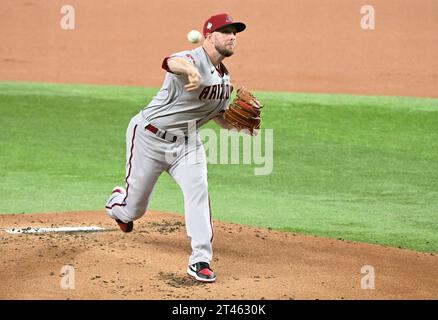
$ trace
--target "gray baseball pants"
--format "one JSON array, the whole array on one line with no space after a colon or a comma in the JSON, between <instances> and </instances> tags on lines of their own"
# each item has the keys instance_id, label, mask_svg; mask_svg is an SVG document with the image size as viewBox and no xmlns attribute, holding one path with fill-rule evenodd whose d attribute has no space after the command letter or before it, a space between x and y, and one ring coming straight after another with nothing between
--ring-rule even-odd
<instances>
[{"instance_id":1,"label":"gray baseball pants","mask_svg":"<svg viewBox=\"0 0 438 320\"><path fill-rule=\"evenodd\" d=\"M197 132L187 140L183 136L174 142L163 139L161 134L156 134L146 129L149 124L140 113L131 119L126 134L126 194L120 194L114 197L110 197L106 205L108 214L111 218L120 220L126 223L141 218L147 210L156 182L163 171L168 172L178 184L184 194L185 220L187 234L191 241L192 252L189 258L189 264L200 262L211 263L213 251L212 247L213 235L213 230L208 190L206 157L203 145Z\"/></svg>"}]
</instances>

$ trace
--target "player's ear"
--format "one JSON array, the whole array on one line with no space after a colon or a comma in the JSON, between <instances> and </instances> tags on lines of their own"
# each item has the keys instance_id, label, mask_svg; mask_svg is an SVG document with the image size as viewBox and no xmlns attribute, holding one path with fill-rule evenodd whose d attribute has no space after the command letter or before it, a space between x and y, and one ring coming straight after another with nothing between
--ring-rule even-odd
<instances>
[{"instance_id":1,"label":"player's ear","mask_svg":"<svg viewBox=\"0 0 438 320\"><path fill-rule=\"evenodd\" d=\"M212 33L208 33L205 35L205 39L209 41L211 41L213 34Z\"/></svg>"}]
</instances>

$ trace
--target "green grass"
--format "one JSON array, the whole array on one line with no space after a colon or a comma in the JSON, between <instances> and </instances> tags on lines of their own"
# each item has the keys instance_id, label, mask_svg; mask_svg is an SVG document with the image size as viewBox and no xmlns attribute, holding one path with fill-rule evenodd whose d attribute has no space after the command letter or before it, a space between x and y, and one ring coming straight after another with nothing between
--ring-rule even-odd
<instances>
[{"instance_id":1,"label":"green grass","mask_svg":"<svg viewBox=\"0 0 438 320\"><path fill-rule=\"evenodd\" d=\"M267 105L263 111L264 128L272 128L274 133L274 154L272 175L254 176L254 169L262 165L209 165L209 185L214 218L218 220L350 240L367 242L438 253L438 99L283 93L258 93L259 98ZM112 186L124 183L125 131L130 118L148 103L157 90L135 87L114 87L0 82L0 213L69 211L101 209ZM183 213L182 193L170 177L164 174L160 179L151 202L151 209ZM218 129L213 123L205 127Z\"/></svg>"}]
</instances>

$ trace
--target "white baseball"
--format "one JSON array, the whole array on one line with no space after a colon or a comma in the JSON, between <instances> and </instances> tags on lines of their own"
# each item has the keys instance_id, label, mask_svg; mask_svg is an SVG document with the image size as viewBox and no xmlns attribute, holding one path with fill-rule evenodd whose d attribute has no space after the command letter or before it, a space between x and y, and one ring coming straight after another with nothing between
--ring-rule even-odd
<instances>
[{"instance_id":1,"label":"white baseball","mask_svg":"<svg viewBox=\"0 0 438 320\"><path fill-rule=\"evenodd\" d=\"M187 39L192 43L197 43L201 40L202 36L200 32L197 30L191 30L187 35Z\"/></svg>"}]
</instances>

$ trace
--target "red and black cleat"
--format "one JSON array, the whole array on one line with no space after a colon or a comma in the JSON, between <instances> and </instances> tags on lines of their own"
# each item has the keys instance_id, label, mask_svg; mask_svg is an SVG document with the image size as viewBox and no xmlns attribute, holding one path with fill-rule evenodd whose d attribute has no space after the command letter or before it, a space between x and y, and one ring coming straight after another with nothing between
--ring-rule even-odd
<instances>
[{"instance_id":1,"label":"red and black cleat","mask_svg":"<svg viewBox=\"0 0 438 320\"><path fill-rule=\"evenodd\" d=\"M208 263L204 262L199 262L188 266L187 271L188 274L193 277L197 280L203 282L214 282L216 279L215 273L213 271L210 267Z\"/></svg>"},{"instance_id":2,"label":"red and black cleat","mask_svg":"<svg viewBox=\"0 0 438 320\"><path fill-rule=\"evenodd\" d=\"M120 228L123 232L128 233L132 231L134 225L132 221L125 223L120 220L116 219L116 221Z\"/></svg>"}]
</instances>

